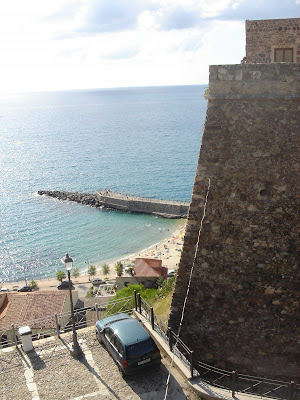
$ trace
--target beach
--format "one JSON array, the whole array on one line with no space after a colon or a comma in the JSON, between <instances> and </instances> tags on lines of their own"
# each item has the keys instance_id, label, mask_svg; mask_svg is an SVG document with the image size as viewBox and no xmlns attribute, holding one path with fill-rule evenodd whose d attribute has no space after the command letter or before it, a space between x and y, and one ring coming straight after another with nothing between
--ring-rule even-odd
<instances>
[{"instance_id":1,"label":"beach","mask_svg":"<svg viewBox=\"0 0 300 400\"><path fill-rule=\"evenodd\" d=\"M116 278L115 264L117 261L121 261L125 267L130 265L134 265L135 258L153 258L162 260L162 266L166 267L170 270L176 270L180 260L186 225L186 221L185 219L181 226L168 237L148 248L136 253L118 259L106 261L110 268L110 273L106 276L102 275L101 267L103 263L95 265L97 272L93 278L107 278L111 280ZM59 284L57 280L53 275L53 278L35 280L38 286L38 290L57 290L56 286ZM75 287L85 284L89 284L89 277L86 272L82 272L78 278L72 278ZM8 288L10 292L26 284L24 280L16 282L3 283L2 287ZM27 285L31 282L27 281Z\"/></svg>"}]
</instances>

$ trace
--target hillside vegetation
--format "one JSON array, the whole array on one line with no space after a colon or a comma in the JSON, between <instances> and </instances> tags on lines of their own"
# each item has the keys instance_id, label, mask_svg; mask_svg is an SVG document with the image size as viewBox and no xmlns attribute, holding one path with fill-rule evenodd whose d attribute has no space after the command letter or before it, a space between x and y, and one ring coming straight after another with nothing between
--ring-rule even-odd
<instances>
[{"instance_id":1,"label":"hillside vegetation","mask_svg":"<svg viewBox=\"0 0 300 400\"><path fill-rule=\"evenodd\" d=\"M142 284L138 285L129 285L117 292L112 301L124 299L124 300L130 296L133 296L135 291L140 294L144 301L150 306L154 308L154 313L162 319L166 323L168 322L173 292L174 291L176 275L175 276L166 280L162 282L157 283L162 285L156 289L145 289ZM118 307L121 307L122 302L118 302ZM114 306L113 312L117 311Z\"/></svg>"}]
</instances>

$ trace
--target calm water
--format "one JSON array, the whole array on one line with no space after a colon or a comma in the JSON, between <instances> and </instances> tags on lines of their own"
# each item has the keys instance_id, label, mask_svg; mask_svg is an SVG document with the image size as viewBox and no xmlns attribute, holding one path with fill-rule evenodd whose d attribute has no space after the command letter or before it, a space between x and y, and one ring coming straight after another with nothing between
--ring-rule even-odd
<instances>
[{"instance_id":1,"label":"calm water","mask_svg":"<svg viewBox=\"0 0 300 400\"><path fill-rule=\"evenodd\" d=\"M27 276L35 279L54 275L57 269L63 267L59 259L68 251L73 257L77 266L84 270L88 260L94 263L116 258L138 251L167 237L178 225L178 221L97 209L73 203L62 202L35 194L41 189L92 192L106 188L122 193L171 200L190 201L206 110L204 95L205 86L180 86L174 87L137 88L41 93L0 96L0 229L0 282L24 277L23 269L27 269Z\"/></svg>"}]
</instances>

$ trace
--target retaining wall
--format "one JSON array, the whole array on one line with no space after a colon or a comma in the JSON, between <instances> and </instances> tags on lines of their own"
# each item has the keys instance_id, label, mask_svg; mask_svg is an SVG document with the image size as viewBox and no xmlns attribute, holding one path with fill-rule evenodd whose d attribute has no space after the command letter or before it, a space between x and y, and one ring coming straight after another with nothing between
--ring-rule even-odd
<instances>
[{"instance_id":1,"label":"retaining wall","mask_svg":"<svg viewBox=\"0 0 300 400\"><path fill-rule=\"evenodd\" d=\"M124 195L115 193L107 192L97 192L97 196L99 200L104 206L128 212L133 212L149 214L161 216L169 218L186 218L188 213L189 204L187 203L144 198Z\"/></svg>"},{"instance_id":2,"label":"retaining wall","mask_svg":"<svg viewBox=\"0 0 300 400\"><path fill-rule=\"evenodd\" d=\"M207 114L183 247L172 304L169 325L175 332L178 327L195 252L196 256L190 290L181 332L182 339L194 352L195 358L217 367L253 375L300 381L298 342L300 336L299 321L299 220L297 216L299 209L300 64L246 64L235 65L211 66ZM210 178L206 212L198 246L197 242Z\"/></svg>"},{"instance_id":3,"label":"retaining wall","mask_svg":"<svg viewBox=\"0 0 300 400\"><path fill-rule=\"evenodd\" d=\"M72 192L40 190L38 194L56 198L62 200L72 201L86 205L99 208L101 207L114 209L126 212L140 213L149 214L172 219L186 218L188 213L189 203L152 199L130 196L105 191L103 192L97 192L96 194Z\"/></svg>"}]
</instances>

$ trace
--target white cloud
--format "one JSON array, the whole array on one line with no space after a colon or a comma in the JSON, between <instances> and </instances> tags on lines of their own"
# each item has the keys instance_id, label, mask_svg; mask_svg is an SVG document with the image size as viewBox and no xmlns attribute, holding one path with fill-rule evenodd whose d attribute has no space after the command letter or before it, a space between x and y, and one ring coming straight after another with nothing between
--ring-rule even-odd
<instances>
[{"instance_id":1,"label":"white cloud","mask_svg":"<svg viewBox=\"0 0 300 400\"><path fill-rule=\"evenodd\" d=\"M207 0L96 0L9 0L2 7L0 15L0 86L2 91L71 89L80 88L175 84L199 84L208 82L208 68L209 64L239 63L245 52L245 19L277 18L294 17L299 16L299 0Z\"/></svg>"}]
</instances>

